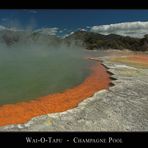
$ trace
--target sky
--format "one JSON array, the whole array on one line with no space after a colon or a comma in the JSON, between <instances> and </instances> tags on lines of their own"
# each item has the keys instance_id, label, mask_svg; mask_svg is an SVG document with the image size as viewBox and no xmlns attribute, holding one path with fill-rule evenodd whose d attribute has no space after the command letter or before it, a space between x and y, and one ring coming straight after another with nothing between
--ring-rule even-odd
<instances>
[{"instance_id":1,"label":"sky","mask_svg":"<svg viewBox=\"0 0 148 148\"><path fill-rule=\"evenodd\" d=\"M57 29L59 32L57 33L66 33L74 31L80 28L82 28L89 29L94 31L95 30L91 28L94 26L107 25L128 22L137 22L139 21L144 22L148 21L148 10L130 10L126 9L122 10L115 10L108 9L110 10L100 9L101 10L93 9L48 9L19 9L15 10L11 9L9 10L3 9L5 10L0 10L0 25L5 26L16 26L22 28L32 27L32 29L47 28L54 28L56 33Z\"/></svg>"}]
</instances>

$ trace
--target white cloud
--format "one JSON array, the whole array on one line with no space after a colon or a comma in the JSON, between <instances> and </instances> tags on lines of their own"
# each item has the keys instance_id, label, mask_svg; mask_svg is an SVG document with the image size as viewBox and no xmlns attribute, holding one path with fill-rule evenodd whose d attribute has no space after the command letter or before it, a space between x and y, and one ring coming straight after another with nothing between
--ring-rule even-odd
<instances>
[{"instance_id":1,"label":"white cloud","mask_svg":"<svg viewBox=\"0 0 148 148\"><path fill-rule=\"evenodd\" d=\"M127 22L114 24L106 25L94 26L90 28L90 31L95 32L102 34L108 35L109 34L116 34L126 36L137 37L141 38L146 34L148 34L148 21L146 22L136 21L138 22Z\"/></svg>"},{"instance_id":2,"label":"white cloud","mask_svg":"<svg viewBox=\"0 0 148 148\"><path fill-rule=\"evenodd\" d=\"M15 28L16 27L7 27L0 25L0 30L5 30L18 31L23 31L23 30Z\"/></svg>"},{"instance_id":3,"label":"white cloud","mask_svg":"<svg viewBox=\"0 0 148 148\"><path fill-rule=\"evenodd\" d=\"M44 28L36 30L34 31L39 32L40 32L47 35L56 35L59 29L56 27L52 27L54 28Z\"/></svg>"},{"instance_id":4,"label":"white cloud","mask_svg":"<svg viewBox=\"0 0 148 148\"><path fill-rule=\"evenodd\" d=\"M81 29L79 30L81 31L87 31L87 30L83 28Z\"/></svg>"}]
</instances>

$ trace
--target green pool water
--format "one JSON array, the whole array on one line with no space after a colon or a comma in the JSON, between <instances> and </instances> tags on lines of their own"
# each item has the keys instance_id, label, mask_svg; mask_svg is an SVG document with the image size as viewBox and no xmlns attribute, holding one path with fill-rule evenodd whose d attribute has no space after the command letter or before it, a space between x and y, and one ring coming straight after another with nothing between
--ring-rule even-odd
<instances>
[{"instance_id":1,"label":"green pool water","mask_svg":"<svg viewBox=\"0 0 148 148\"><path fill-rule=\"evenodd\" d=\"M88 61L83 59L82 52L76 52L78 51L72 52L76 49L69 49L63 50L58 47L59 49L51 47L50 48L37 46L33 47L25 46L22 48L16 46L11 49L0 49L0 104L7 104L25 101L37 98L41 96L45 96L51 93L61 92L68 88L70 88L79 84L84 80L89 73L89 65Z\"/></svg>"}]
</instances>

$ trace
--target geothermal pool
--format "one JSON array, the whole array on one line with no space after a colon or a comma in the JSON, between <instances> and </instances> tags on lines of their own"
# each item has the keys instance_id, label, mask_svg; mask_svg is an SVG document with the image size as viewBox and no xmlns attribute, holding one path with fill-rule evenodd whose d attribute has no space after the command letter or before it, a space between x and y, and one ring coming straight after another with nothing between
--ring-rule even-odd
<instances>
[{"instance_id":1,"label":"geothermal pool","mask_svg":"<svg viewBox=\"0 0 148 148\"><path fill-rule=\"evenodd\" d=\"M55 45L48 41L39 39L38 41L26 40L19 41L12 44L7 44L3 43L0 38L0 126L12 124L17 124L24 123L34 117L45 114L58 112L62 112L75 107L82 101L87 98L93 95L97 91L102 89L106 89L109 87L110 81L109 75L104 67L97 61L93 60L89 60L85 57L90 56L90 54L80 47L72 45L58 44Z\"/></svg>"},{"instance_id":2,"label":"geothermal pool","mask_svg":"<svg viewBox=\"0 0 148 148\"><path fill-rule=\"evenodd\" d=\"M6 104L15 103L23 101L27 101L33 99L53 93L61 92L65 90L81 83L89 73L89 62L81 57L74 57L77 55L70 55L70 51L65 50L72 50L70 49L63 50L59 49L53 49L52 47L44 49L45 48L39 49L41 47L30 47L33 49L5 49L1 50L0 57L0 104ZM60 51L53 51L58 50Z\"/></svg>"}]
</instances>

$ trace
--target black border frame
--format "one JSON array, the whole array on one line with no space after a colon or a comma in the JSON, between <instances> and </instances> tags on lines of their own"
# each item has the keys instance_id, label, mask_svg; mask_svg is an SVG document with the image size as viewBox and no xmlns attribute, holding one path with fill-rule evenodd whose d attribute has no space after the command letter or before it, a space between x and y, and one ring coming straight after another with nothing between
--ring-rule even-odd
<instances>
[{"instance_id":1,"label":"black border frame","mask_svg":"<svg viewBox=\"0 0 148 148\"><path fill-rule=\"evenodd\" d=\"M95 146L102 145L114 145L112 146L118 145L116 146L125 145L123 146L130 145L128 144L139 146L148 144L147 143L148 131L146 132L0 132L0 144L3 145L11 145L9 146L16 145L24 145L24 146L40 144L43 146L48 145L55 145L62 144L67 145L72 144L75 146L79 145L73 142L74 137L86 138L90 138L95 137L108 139L108 137L121 138L123 141L123 143L90 143L92 144L84 143L78 143L81 145L91 145ZM21 1L23 0L13 0L5 1L7 0L2 1L2 0L0 2L0 9L148 9L148 1L144 0L113 0L42 0L44 1L35 0L31 2L31 0ZM63 142L61 143L30 143L30 144L26 142L26 137L28 136L38 138L44 137L63 138ZM68 139L69 141L66 140Z\"/></svg>"},{"instance_id":2,"label":"black border frame","mask_svg":"<svg viewBox=\"0 0 148 148\"><path fill-rule=\"evenodd\" d=\"M42 0L44 1L36 0L1 0L0 3L0 9L38 9L44 8L45 9L147 9L148 7L148 1L144 0Z\"/></svg>"}]
</instances>

